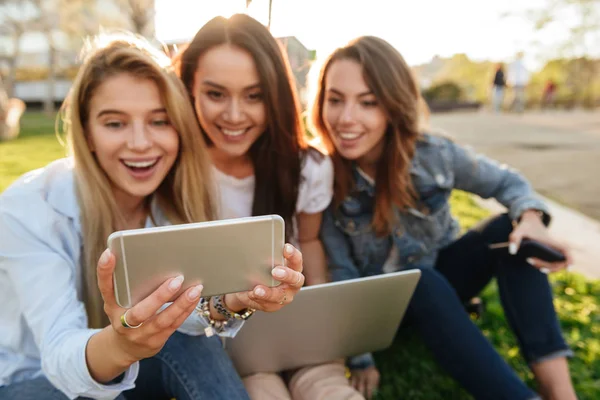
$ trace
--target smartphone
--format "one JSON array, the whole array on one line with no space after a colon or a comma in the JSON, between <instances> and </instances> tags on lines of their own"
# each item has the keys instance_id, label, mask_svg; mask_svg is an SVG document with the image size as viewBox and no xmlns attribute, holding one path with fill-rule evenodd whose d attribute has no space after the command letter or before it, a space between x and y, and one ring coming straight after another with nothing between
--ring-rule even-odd
<instances>
[{"instance_id":1,"label":"smartphone","mask_svg":"<svg viewBox=\"0 0 600 400\"><path fill-rule=\"evenodd\" d=\"M116 301L121 307L130 308L149 295L168 279L180 275L186 277L181 289L173 298L191 286L203 284L202 297L251 290L258 284L273 287L280 283L271 276L271 270L278 265L284 265L283 250L285 235L284 219L277 215L262 216L130 230L115 232L108 237L108 247L116 257L116 265L113 278Z\"/></svg>"},{"instance_id":2,"label":"smartphone","mask_svg":"<svg viewBox=\"0 0 600 400\"><path fill-rule=\"evenodd\" d=\"M566 261L566 257L559 251L538 241L526 238L523 238L516 256L523 258L536 258L548 262L562 262ZM498 243L490 245L490 249L499 249L508 248L509 244L507 241L503 243Z\"/></svg>"}]
</instances>

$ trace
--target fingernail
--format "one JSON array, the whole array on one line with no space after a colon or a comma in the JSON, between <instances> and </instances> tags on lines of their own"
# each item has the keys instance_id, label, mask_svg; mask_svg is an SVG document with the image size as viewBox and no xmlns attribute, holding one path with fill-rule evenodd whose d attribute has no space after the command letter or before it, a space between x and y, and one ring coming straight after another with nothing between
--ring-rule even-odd
<instances>
[{"instance_id":1,"label":"fingernail","mask_svg":"<svg viewBox=\"0 0 600 400\"><path fill-rule=\"evenodd\" d=\"M286 274L286 271L281 268L278 267L273 270L273 275L277 278L285 278Z\"/></svg>"},{"instance_id":2,"label":"fingernail","mask_svg":"<svg viewBox=\"0 0 600 400\"><path fill-rule=\"evenodd\" d=\"M287 243L284 247L284 251L287 255L291 255L293 253L294 249L292 245L288 244Z\"/></svg>"},{"instance_id":3,"label":"fingernail","mask_svg":"<svg viewBox=\"0 0 600 400\"><path fill-rule=\"evenodd\" d=\"M256 288L254 292L256 296L260 297L264 297L266 294L265 290L262 288Z\"/></svg>"},{"instance_id":4,"label":"fingernail","mask_svg":"<svg viewBox=\"0 0 600 400\"><path fill-rule=\"evenodd\" d=\"M510 243L509 246L509 254L514 255L516 255L518 249L516 243Z\"/></svg>"},{"instance_id":5,"label":"fingernail","mask_svg":"<svg viewBox=\"0 0 600 400\"><path fill-rule=\"evenodd\" d=\"M542 272L544 274L548 275L550 272L550 270L546 268L540 268L540 272Z\"/></svg>"},{"instance_id":6,"label":"fingernail","mask_svg":"<svg viewBox=\"0 0 600 400\"><path fill-rule=\"evenodd\" d=\"M181 275L177 277L173 279L172 279L168 286L170 290L174 291L178 290L181 286L184 279L185 278Z\"/></svg>"},{"instance_id":7,"label":"fingernail","mask_svg":"<svg viewBox=\"0 0 600 400\"><path fill-rule=\"evenodd\" d=\"M203 285L197 285L188 292L188 297L190 300L194 300L200 296L203 289Z\"/></svg>"},{"instance_id":8,"label":"fingernail","mask_svg":"<svg viewBox=\"0 0 600 400\"><path fill-rule=\"evenodd\" d=\"M527 257L526 262L533 266L535 266L535 263L533 259L532 258L528 258Z\"/></svg>"},{"instance_id":9,"label":"fingernail","mask_svg":"<svg viewBox=\"0 0 600 400\"><path fill-rule=\"evenodd\" d=\"M99 261L100 263L100 265L105 265L109 262L110 256L111 254L110 249L106 249L102 254Z\"/></svg>"}]
</instances>

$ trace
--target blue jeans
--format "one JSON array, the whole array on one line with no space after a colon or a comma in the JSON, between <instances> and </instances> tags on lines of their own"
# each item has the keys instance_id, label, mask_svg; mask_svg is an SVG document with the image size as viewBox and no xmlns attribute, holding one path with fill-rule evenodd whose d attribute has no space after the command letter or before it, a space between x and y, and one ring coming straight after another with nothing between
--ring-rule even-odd
<instances>
[{"instance_id":1,"label":"blue jeans","mask_svg":"<svg viewBox=\"0 0 600 400\"><path fill-rule=\"evenodd\" d=\"M477 399L533 399L537 395L523 383L471 320L463 305L467 301L477 295L495 277L497 281L502 305L508 322L516 336L523 356L529 364L548 359L572 354L563 338L552 300L552 291L546 276L519 258L508 255L507 250L490 250L487 244L506 242L513 227L507 215L502 215L491 220L479 229L471 231L444 249L439 254L435 269L423 269L421 278L406 314L406 319L417 328L424 342L440 365Z\"/></svg>"},{"instance_id":2,"label":"blue jeans","mask_svg":"<svg viewBox=\"0 0 600 400\"><path fill-rule=\"evenodd\" d=\"M249 399L242 382L217 337L191 336L176 332L171 337L160 352L152 358L145 359L140 362L140 370L135 389L123 392L117 399L122 400L151 399L166 399L177 398L177 400L228 399ZM0 399L36 400L40 399L57 400L66 400L66 396L52 385L45 377L0 387Z\"/></svg>"}]
</instances>

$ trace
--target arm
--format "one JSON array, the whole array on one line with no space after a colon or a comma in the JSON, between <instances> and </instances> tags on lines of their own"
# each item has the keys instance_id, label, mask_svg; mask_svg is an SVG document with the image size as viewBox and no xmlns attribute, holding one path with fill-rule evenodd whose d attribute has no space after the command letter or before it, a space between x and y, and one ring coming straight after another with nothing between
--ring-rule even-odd
<instances>
[{"instance_id":1,"label":"arm","mask_svg":"<svg viewBox=\"0 0 600 400\"><path fill-rule=\"evenodd\" d=\"M297 216L299 246L304 255L305 265L304 274L306 278L306 284L309 285L324 283L328 281L326 259L322 243L319 238L319 234L322 218L322 213L310 214L302 213Z\"/></svg>"},{"instance_id":2,"label":"arm","mask_svg":"<svg viewBox=\"0 0 600 400\"><path fill-rule=\"evenodd\" d=\"M476 154L455 143L448 141L451 164L455 178L454 188L477 194L483 198L494 198L508 208L511 220L518 220L526 210L537 210L542 211L545 225L551 221L547 206L539 198L527 180L519 173L505 165L501 165L485 156Z\"/></svg>"},{"instance_id":3,"label":"arm","mask_svg":"<svg viewBox=\"0 0 600 400\"><path fill-rule=\"evenodd\" d=\"M9 206L5 200L0 206L0 231L2 235L0 242L0 275L5 275L14 287L21 312L32 334L40 353L42 371L52 384L71 398L80 396L96 398L115 398L123 391L133 388L138 371L138 363L121 364L114 372L113 378L126 371L124 378L117 384L105 385L94 379L88 367L88 360L86 349L91 338L100 331L87 328L87 317L84 306L79 300L75 283L76 263L73 257L65 247L64 242L70 242L72 248L79 247L79 239L63 225L68 223L66 218L57 218L44 202L28 202L27 210L34 211L28 216L18 211L24 207L18 201Z\"/></svg>"}]
</instances>

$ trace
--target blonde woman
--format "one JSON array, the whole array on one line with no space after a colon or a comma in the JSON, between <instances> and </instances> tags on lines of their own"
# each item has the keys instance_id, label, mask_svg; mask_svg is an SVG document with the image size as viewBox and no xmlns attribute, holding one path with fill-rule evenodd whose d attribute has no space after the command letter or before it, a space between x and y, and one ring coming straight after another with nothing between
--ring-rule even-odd
<instances>
[{"instance_id":1,"label":"blonde woman","mask_svg":"<svg viewBox=\"0 0 600 400\"><path fill-rule=\"evenodd\" d=\"M67 136L74 157L56 161L42 169L26 174L0 196L0 292L2 331L0 338L0 398L175 398L247 399L244 387L223 350L218 339L201 336L210 321L227 319L211 305L209 318L194 312L200 300L202 286L189 288L171 303L167 303L183 284L184 276L173 277L140 303L128 310L120 308L114 300L112 281L115 258L105 247L107 236L115 230L201 221L213 218L207 153L184 88L176 76L167 71L169 59L146 43L129 36L97 38L90 47L64 108ZM226 295L225 302L230 312L242 312L247 308L275 311L291 300L303 282L301 253L288 245L285 253L289 267L274 268L287 294L285 301L280 298L281 291L258 286L251 292ZM232 320L219 334L233 337L242 324Z\"/></svg>"}]
</instances>

